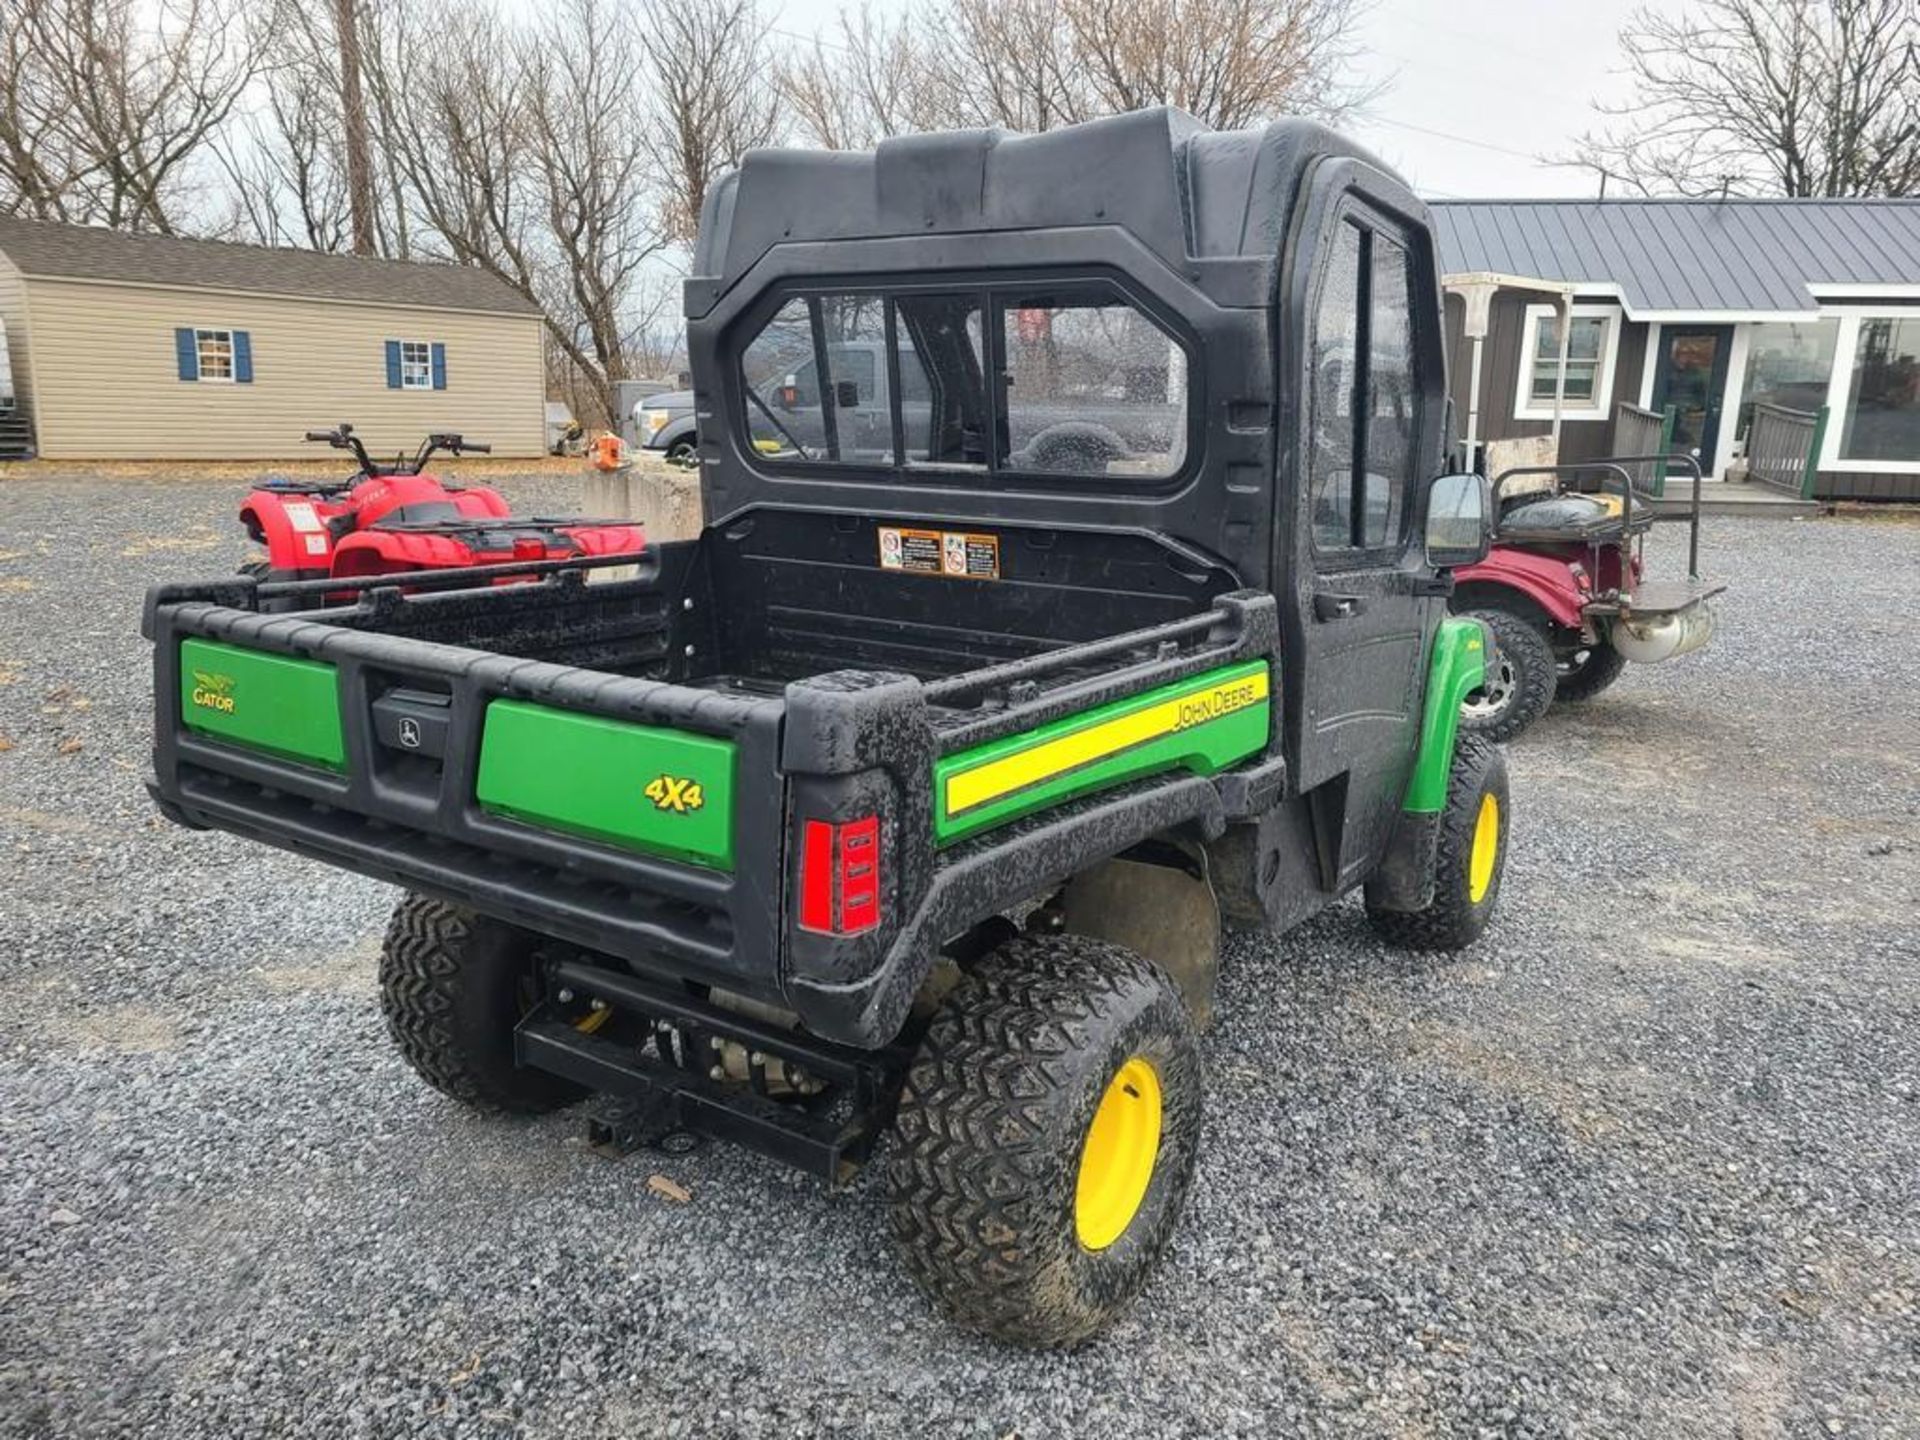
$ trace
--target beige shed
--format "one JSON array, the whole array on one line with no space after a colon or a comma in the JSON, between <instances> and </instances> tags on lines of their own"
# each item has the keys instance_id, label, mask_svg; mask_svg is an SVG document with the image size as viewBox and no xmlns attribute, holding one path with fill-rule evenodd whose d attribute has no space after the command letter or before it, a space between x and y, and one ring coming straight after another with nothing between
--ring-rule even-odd
<instances>
[{"instance_id":1,"label":"beige shed","mask_svg":"<svg viewBox=\"0 0 1920 1440\"><path fill-rule=\"evenodd\" d=\"M145 235L0 217L0 358L11 377L0 377L0 411L11 389L10 430L48 459L276 459L315 455L303 432L350 420L377 453L410 449L429 431L456 431L492 445L496 455L533 456L544 451L544 338L539 310L505 282L474 268Z\"/></svg>"}]
</instances>

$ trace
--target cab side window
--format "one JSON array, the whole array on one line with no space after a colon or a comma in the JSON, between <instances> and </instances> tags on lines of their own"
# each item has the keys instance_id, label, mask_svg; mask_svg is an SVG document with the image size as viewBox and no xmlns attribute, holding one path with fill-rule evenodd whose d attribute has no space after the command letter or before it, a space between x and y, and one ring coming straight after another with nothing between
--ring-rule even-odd
<instances>
[{"instance_id":1,"label":"cab side window","mask_svg":"<svg viewBox=\"0 0 1920 1440\"><path fill-rule=\"evenodd\" d=\"M1341 223L1326 263L1315 318L1311 355L1313 396L1309 492L1315 548L1324 551L1343 550L1352 546L1354 446L1353 400L1360 374L1359 353L1361 230L1351 222Z\"/></svg>"},{"instance_id":2,"label":"cab side window","mask_svg":"<svg viewBox=\"0 0 1920 1440\"><path fill-rule=\"evenodd\" d=\"M1363 547L1370 549L1399 547L1417 443L1418 409L1410 286L1410 256L1404 247L1376 231L1371 236L1367 385L1370 393L1364 470Z\"/></svg>"},{"instance_id":3,"label":"cab side window","mask_svg":"<svg viewBox=\"0 0 1920 1440\"><path fill-rule=\"evenodd\" d=\"M1389 235L1350 218L1341 221L1325 263L1311 336L1312 420L1308 483L1314 548L1336 563L1353 561L1358 553L1397 554L1402 543L1417 442L1419 411L1409 251Z\"/></svg>"}]
</instances>

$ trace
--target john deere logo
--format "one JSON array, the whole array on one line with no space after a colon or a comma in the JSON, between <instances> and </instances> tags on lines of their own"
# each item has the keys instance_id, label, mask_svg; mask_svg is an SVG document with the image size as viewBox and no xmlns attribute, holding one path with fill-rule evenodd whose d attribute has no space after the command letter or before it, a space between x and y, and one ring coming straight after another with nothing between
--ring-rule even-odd
<instances>
[{"instance_id":1,"label":"john deere logo","mask_svg":"<svg viewBox=\"0 0 1920 1440\"><path fill-rule=\"evenodd\" d=\"M644 795L660 810L678 814L684 814L700 810L705 805L702 785L694 780L661 775L645 786Z\"/></svg>"},{"instance_id":2,"label":"john deere logo","mask_svg":"<svg viewBox=\"0 0 1920 1440\"><path fill-rule=\"evenodd\" d=\"M196 670L192 673L196 684L190 697L194 706L229 714L234 713L235 705L232 693L234 682L232 676Z\"/></svg>"}]
</instances>

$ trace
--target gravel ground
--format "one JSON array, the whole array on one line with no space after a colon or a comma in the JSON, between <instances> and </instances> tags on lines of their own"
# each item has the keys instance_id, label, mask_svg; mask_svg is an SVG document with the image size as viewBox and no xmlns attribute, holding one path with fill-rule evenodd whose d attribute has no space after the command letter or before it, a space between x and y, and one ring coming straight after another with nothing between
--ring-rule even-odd
<instances>
[{"instance_id":1,"label":"gravel ground","mask_svg":"<svg viewBox=\"0 0 1920 1440\"><path fill-rule=\"evenodd\" d=\"M1039 1437L1148 1433L1915 1435L1920 1428L1920 527L1910 521L1708 522L1711 567L1735 580L1713 648L1673 665L1633 670L1596 705L1554 713L1512 751L1517 826L1499 922L1473 951L1444 961L1382 950L1350 904L1283 939L1236 939L1228 953L1201 1165L1188 1214L1157 1282L1112 1335L1071 1356L1012 1354L943 1329L893 1266L874 1183L831 1194L760 1159L720 1149L609 1162L582 1148L578 1114L520 1125L476 1120L414 1081L385 1043L372 978L391 890L219 835L192 835L161 823L140 789L151 712L136 610L145 583L231 569L233 486L69 479L0 484L0 934L0 1432L28 1435L944 1434ZM648 1191L655 1171L691 1192L683 1204ZM517 493L551 505L551 479Z\"/></svg>"}]
</instances>

